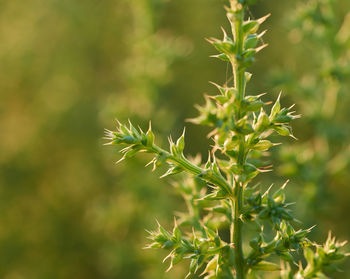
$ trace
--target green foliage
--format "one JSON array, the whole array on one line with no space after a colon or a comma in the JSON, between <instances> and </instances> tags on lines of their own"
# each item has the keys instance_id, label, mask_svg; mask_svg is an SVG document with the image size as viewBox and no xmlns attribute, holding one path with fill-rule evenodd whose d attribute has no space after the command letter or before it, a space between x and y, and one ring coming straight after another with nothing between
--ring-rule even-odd
<instances>
[{"instance_id":1,"label":"green foliage","mask_svg":"<svg viewBox=\"0 0 350 279\"><path fill-rule=\"evenodd\" d=\"M330 232L326 241L323 245L316 245L315 249L308 248L308 247L304 249L304 256L306 260L307 264L305 268L299 263L299 271L294 275L290 268L289 264L286 264L282 272L282 279L305 278L320 278L324 279L328 278L324 272L328 273L332 273L336 271L342 271L337 267L336 262L350 255L340 252L340 250L346 243L346 241L341 243L335 241L335 237L332 237Z\"/></svg>"},{"instance_id":2,"label":"green foliage","mask_svg":"<svg viewBox=\"0 0 350 279\"><path fill-rule=\"evenodd\" d=\"M350 14L341 15L337 9L341 5L341 1L331 0L313 0L298 4L297 8L289 19L290 37L292 43L298 43L302 42L305 48L318 50L310 53L306 62L300 67L296 67L294 71L282 71L274 77L275 85L283 86L297 93L291 97L301 106L304 121L300 124L306 132L302 137L300 143L286 148L281 148L280 157L283 163L279 169L281 174L290 177L296 177L303 186L304 198L311 207L316 209L316 213L326 213L330 206L330 197L341 191L333 191L329 190L330 184L339 186L349 179L347 168L350 162L349 147L345 140L349 138L349 126L347 118L342 119L340 115L347 115L349 100L347 92L349 88L348 79L350 75L349 53L350 41L349 24ZM320 205L318 200L325 200Z\"/></svg>"},{"instance_id":3,"label":"green foliage","mask_svg":"<svg viewBox=\"0 0 350 279\"><path fill-rule=\"evenodd\" d=\"M101 149L101 133L108 120L127 111L134 117L153 113L156 99L162 99L161 90L171 79L171 66L176 58L188 51L184 41L173 36L164 28L160 29L156 19L165 13L160 1L118 1L108 0L60 1L2 1L0 15L1 40L0 53L1 60L0 107L2 137L0 141L0 228L0 278L53 279L74 277L78 279L99 278L149 278L161 278L163 273L162 267L156 268L152 262L156 258L140 252L139 244L135 239L142 238L145 226L154 219L154 212L170 212L174 200L161 203L161 196L168 194L166 190L158 191L162 184L146 170L138 177L125 178L109 164L111 155ZM145 196L157 197L160 203L143 202ZM143 165L142 160L130 163L138 167ZM164 110L159 114L176 115ZM145 190L145 185L154 185ZM171 125L168 118L166 124Z\"/></svg>"},{"instance_id":4,"label":"green foliage","mask_svg":"<svg viewBox=\"0 0 350 279\"><path fill-rule=\"evenodd\" d=\"M234 80L233 87L216 85L219 95L206 96L206 105L198 108L200 115L190 122L211 127L210 135L215 143L206 163L184 156L185 133L175 142L169 137L169 149L165 150L157 145L150 125L148 131L144 132L141 128L136 129L130 122L129 126L119 123L116 131L106 131L107 144L124 146L122 160L132 156L139 152L147 152L154 156L150 163L154 169L166 163L168 170L162 177L182 173L189 178L176 184L186 201L189 211L176 220L172 232L167 231L160 224L157 231L150 232L150 243L147 248L162 248L170 251L166 259L170 260L169 269L184 259L190 260L188 277L199 272L207 279L222 278L233 278L242 279L253 273L263 277L264 271L281 271L284 278L317 278L334 269L333 262L347 256L340 249L345 243L336 243L334 238L329 237L324 246L320 246L310 241L307 237L311 229L294 229L295 220L285 200L285 185L272 192L271 187L263 193L258 187L253 186L252 181L258 174L269 169L259 167L253 159L269 149L274 145L269 138L272 133L293 137L289 122L298 117L292 110L293 106L286 108L281 108L279 96L270 110L266 109L267 104L261 100L262 95L254 96L246 96L246 86L252 75L245 70L255 62L255 55L267 45L259 43L263 33L257 33L261 25L268 16L255 20L245 18L245 10L254 1L240 1L230 0L230 6L226 9L232 32L232 38L224 31L223 39L208 39L219 53L216 57L231 63ZM299 264L297 269L294 264L294 253L303 250L307 265ZM252 225L256 228L250 241L243 236L243 230ZM221 234L229 226L230 238L226 240ZM272 240L266 240L271 233L276 234ZM280 258L280 263L274 263L273 257ZM245 242L249 242L250 249L243 247ZM264 231L265 227L269 228L268 234Z\"/></svg>"},{"instance_id":5,"label":"green foliage","mask_svg":"<svg viewBox=\"0 0 350 279\"><path fill-rule=\"evenodd\" d=\"M151 0L48 0L6 0L1 2L0 19L1 37L0 130L0 279L64 279L73 277L79 279L143 278L162 279L184 278L190 259L183 260L171 272L163 274L168 265L156 264L171 249L143 250L147 242L144 228L158 230L151 225L155 218L171 233L171 211L176 209L176 220L183 237L191 233L194 226L198 238L202 235L201 222L218 231L222 240L229 244L231 206L229 201L218 201L202 198L211 193L206 182L183 172L175 176L161 180L157 176L166 171L166 163L153 173L143 167L150 158L145 154L132 160L126 160L116 168L110 162L117 156L116 151L101 146L101 132L116 116L124 122L128 117L145 129L151 116L157 144L165 147L166 134L171 130L173 135L181 135L183 118L195 115L192 103L201 103L201 92L212 92L207 80L231 83L230 73L220 60L206 58L215 52L202 38L211 35L221 38L219 26L223 26L231 37L220 1ZM293 124L293 132L299 140L291 148L299 144L301 148L287 154L292 155L298 154L296 163L300 168L287 187L287 202L307 198L313 188L300 182L306 175L318 175L317 164L313 166L302 163L313 154L301 144L315 130L308 116L308 105L313 111L325 83L309 81L324 61L322 40L315 44L311 43L306 35L297 45L300 33L284 31L282 22L289 16L294 17L294 5L305 0L293 1L256 1L258 5L249 7L257 18L271 10L272 15L264 25L269 31L263 39L270 44L249 70L255 73L247 88L247 95L266 91L266 70L280 64L287 66L280 73L291 70L298 81L282 94L282 104L297 103L296 110L304 116ZM327 192L317 196L317 203L299 202L285 208L299 211L294 216L307 222L307 228L313 224L319 224L308 236L321 238L328 227L344 238L349 238L350 224L346 220L349 209L348 164L346 143L348 135L349 101L346 76L343 76L335 115L316 128L332 136L331 147L341 149L330 165L337 166L330 182L318 179L317 194L325 184ZM190 158L199 151L206 162L208 142L204 134L211 128L194 125L187 127L185 153L196 166L204 167L198 157ZM280 148L264 149L281 140L276 136L259 142L251 152L249 162L263 172L268 165L281 166L271 158L259 157ZM264 224L264 242L270 243L277 234L269 229L274 224L266 219L258 223L245 221L243 249L246 256L250 251L249 241L259 235L254 233ZM335 5L336 18L333 30L339 30L350 3L348 0L338 0ZM273 181L276 185L270 191L271 196L286 178L279 173L277 178L272 174L255 177L263 189ZM263 42L251 34L246 48L254 48ZM344 273L329 275L334 279L348 278L349 266L343 265ZM264 272L264 278L276 278L279 272ZM308 84L310 89L306 95L296 86ZM269 94L260 98L268 104L273 95ZM250 278L258 277L260 271L251 270ZM250 209L243 217L249 220L251 214ZM167 187L169 179L175 188ZM216 159L223 159L218 150ZM173 194L178 191L184 200ZM299 259L299 254L292 252L293 257ZM321 213L317 209L328 205ZM350 28L342 28L345 35ZM298 231L300 225L292 221ZM214 256L212 266L219 259ZM285 141L295 141L286 136ZM205 270L199 270L195 278ZM262 103L254 104L261 109ZM256 187L252 193L260 192ZM189 52L192 45L195 51Z\"/></svg>"}]
</instances>

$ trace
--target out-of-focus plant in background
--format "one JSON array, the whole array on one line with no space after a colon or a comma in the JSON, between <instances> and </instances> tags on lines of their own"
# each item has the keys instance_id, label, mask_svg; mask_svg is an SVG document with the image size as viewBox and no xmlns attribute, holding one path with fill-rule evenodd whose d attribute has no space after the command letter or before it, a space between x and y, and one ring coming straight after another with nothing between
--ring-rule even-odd
<instances>
[{"instance_id":1,"label":"out-of-focus plant in background","mask_svg":"<svg viewBox=\"0 0 350 279\"><path fill-rule=\"evenodd\" d=\"M0 3L0 95L2 101L0 105L0 277L5 278L170 278L176 278L176 272L164 275L165 266L158 265L159 256L152 252L140 249L146 242L144 229L154 222L154 215L164 224L174 209L185 205L173 194L174 190L146 170L137 176L128 170L143 165L144 161L132 161L119 170L110 163L116 156L102 147L103 127L111 127L113 117L117 115L124 121L129 117L144 126L152 114L154 129L160 133L176 130L180 135L183 118L196 115L191 104L201 102L202 93L212 88L207 81L225 82L226 71L219 61L207 58L214 52L202 38L210 36L221 36L217 26L227 24L218 0L126 1L69 0L29 1L7 0ZM258 59L258 64L252 71L256 74L250 90L257 93L257 88L270 88L264 77L265 64L284 67L283 71L293 69L303 77L306 67L301 66L311 62L323 44L307 50L304 39L294 46L288 41L286 29L283 23L298 1L269 1L259 1L251 11L257 18L271 11L272 15L267 24L266 40L270 45ZM349 238L350 230L344 216L348 209L348 176L344 168L332 181L332 206L326 215L315 214L322 222L310 220L310 224L318 223L336 231L342 239ZM208 131L193 127L187 133L189 141L185 151L194 155L199 150L207 150L207 143L202 138ZM347 93L344 88L338 103L335 121L345 127L350 113L346 108ZM338 28L349 6L348 0L339 0L336 5ZM302 119L294 123L294 133L302 143L306 129ZM297 92L288 88L282 96L292 99ZM301 187L288 187L299 196ZM329 202L328 196L321 196L320 200ZM300 73L294 65L301 65ZM310 74L315 69L310 63Z\"/></svg>"},{"instance_id":2,"label":"out-of-focus plant in background","mask_svg":"<svg viewBox=\"0 0 350 279\"><path fill-rule=\"evenodd\" d=\"M191 47L184 40L176 38L156 26L162 15L162 1L106 1L102 3L95 1L76 2L64 1L50 1L43 4L38 1L29 1L24 4L19 1L9 1L3 4L1 14L2 21L1 72L1 88L3 101L1 105L1 127L3 136L1 142L1 187L2 229L0 235L0 273L3 278L141 278L146 275L158 278L157 267L151 267L152 259L142 252L139 246L139 236L144 235L143 224L154 220L154 216L148 217L147 212L167 210L169 201L163 204L158 196L167 193L162 184L142 173L138 176L113 174L108 167L104 167L105 156L101 150L104 121L110 119L111 113L127 112L140 118L154 114L161 118L162 113L168 115L167 122L159 121L159 125L172 125L172 114L164 110L155 109L162 98L160 89L171 79L170 66L174 58L187 54ZM157 203L151 201L143 202L146 195L156 199Z\"/></svg>"},{"instance_id":3,"label":"out-of-focus plant in background","mask_svg":"<svg viewBox=\"0 0 350 279\"><path fill-rule=\"evenodd\" d=\"M297 134L299 140L297 145L282 148L280 154L281 163L278 168L281 175L294 178L299 187L293 187L296 193L300 193L299 210L303 212L307 210L310 222L321 221L321 226L329 222L345 231L349 231L349 222L343 222L343 215L349 208L350 189L348 185L349 177L348 169L350 161L349 118L349 112L350 96L349 92L350 62L350 16L349 9L342 9L343 1L331 0L314 0L301 2L297 5L295 10L287 19L289 41L293 46L292 56L295 60L290 59L288 64L274 73L272 79L278 87L283 84L293 102L297 103L304 118L300 120Z\"/></svg>"}]
</instances>

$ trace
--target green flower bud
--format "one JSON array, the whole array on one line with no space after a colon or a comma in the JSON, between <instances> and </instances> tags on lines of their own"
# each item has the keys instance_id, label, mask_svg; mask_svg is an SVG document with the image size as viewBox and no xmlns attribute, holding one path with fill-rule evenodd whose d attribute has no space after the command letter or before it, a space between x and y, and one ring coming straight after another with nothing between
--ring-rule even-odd
<instances>
[{"instance_id":1,"label":"green flower bud","mask_svg":"<svg viewBox=\"0 0 350 279\"><path fill-rule=\"evenodd\" d=\"M270 125L270 121L266 113L262 110L261 109L260 115L259 113L258 119L255 126L255 130L258 132L262 132L266 130L269 126Z\"/></svg>"},{"instance_id":2,"label":"green flower bud","mask_svg":"<svg viewBox=\"0 0 350 279\"><path fill-rule=\"evenodd\" d=\"M273 144L268 140L260 140L258 143L253 146L253 147L255 150L264 151L268 150L269 148L273 146Z\"/></svg>"}]
</instances>

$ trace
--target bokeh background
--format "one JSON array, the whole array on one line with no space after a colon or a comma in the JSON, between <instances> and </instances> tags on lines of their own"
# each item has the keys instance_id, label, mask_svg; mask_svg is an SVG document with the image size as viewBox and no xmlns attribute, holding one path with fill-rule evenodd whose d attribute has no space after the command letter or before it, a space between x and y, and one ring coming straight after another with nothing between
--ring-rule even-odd
<instances>
[{"instance_id":1,"label":"bokeh background","mask_svg":"<svg viewBox=\"0 0 350 279\"><path fill-rule=\"evenodd\" d=\"M194 103L203 103L202 93L213 94L214 89L207 81L224 83L231 78L226 63L208 57L216 52L203 38L212 36L221 37L220 26L227 27L222 0L15 0L0 0L0 277L6 279L97 279L137 279L184 278L186 266L180 266L166 274L167 264L160 264L164 252L142 249L147 242L145 229L151 230L156 227L156 219L166 226L173 222L174 211L183 209L184 205L168 181L157 179L161 175L143 167L149 158L144 155L115 166L120 156L115 148L103 145L103 128L114 129L116 118L125 122L128 118L146 128L150 118L160 144L167 145L167 135L179 136L185 124L187 128L187 154L194 156L200 152L205 159L209 143L206 138L207 130L184 122L186 118L195 116ZM341 240L350 239L349 203L350 119L349 73L346 62L349 57L347 34L350 24L343 28L343 50L331 44L337 34L315 28L310 20L328 28L338 30L350 9L348 0L318 1L325 5L331 1L334 5L334 15L324 12L332 21L326 22L317 14L312 14L301 28L317 36L303 36L298 30L300 23L293 21L297 5L306 1L282 1L266 0L258 2L250 11L256 17L272 13L266 25L268 32L264 39L270 45L258 56L256 65L249 70L254 74L249 90L251 95L268 91L265 101L275 98L283 88L282 105L296 104L296 110L306 116L294 123L294 133L298 140L288 139L272 153L275 173L263 175L263 183L282 183L291 177L289 201L299 201L294 207L297 215L307 225L319 224L312 237L324 241L330 228ZM337 90L338 98L333 114L323 117L320 111L328 90ZM350 262L343 264L344 273L333 278L350 278ZM338 61L342 68L333 70L332 61ZM335 87L327 88L329 82L336 82ZM324 63L331 54L334 60Z\"/></svg>"}]
</instances>

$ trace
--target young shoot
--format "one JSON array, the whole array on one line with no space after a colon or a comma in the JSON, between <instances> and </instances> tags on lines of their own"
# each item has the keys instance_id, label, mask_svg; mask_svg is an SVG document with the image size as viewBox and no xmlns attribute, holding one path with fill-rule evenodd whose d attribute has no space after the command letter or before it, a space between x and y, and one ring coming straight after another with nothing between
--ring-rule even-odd
<instances>
[{"instance_id":1,"label":"young shoot","mask_svg":"<svg viewBox=\"0 0 350 279\"><path fill-rule=\"evenodd\" d=\"M185 178L174 183L186 202L189 211L175 219L173 230L169 231L158 224L158 229L149 233L150 243L147 248L160 248L170 251L165 260L170 260L169 270L182 260L189 260L188 277L197 274L206 279L223 278L227 279L266 278L273 272L280 272L280 278L286 279L309 278L325 278L329 272L337 270L335 263L348 255L341 250L345 243L339 243L330 235L324 245L318 245L307 238L312 228L303 229L293 216L286 201L285 184L280 187L271 187L264 191L251 182L259 174L270 169L257 164L254 158L267 151L276 144L269 139L272 133L293 137L290 122L299 117L293 110L293 106L286 108L281 106L280 95L271 107L261 99L263 94L253 95L246 95L246 87L252 75L246 70L255 62L255 55L265 47L261 39L265 32L260 30L263 23L269 15L256 19L247 18L246 9L255 2L251 0L230 0L226 8L227 16L231 26L230 32L223 30L223 39L207 39L219 51L215 57L232 64L233 86L214 84L218 94L206 97L206 105L198 107L199 116L190 122L211 127L210 137L215 142L206 162L201 162L197 159L190 159L184 155L185 139L185 132L175 141L169 136L169 148L165 149L157 145L150 125L147 132L135 127L131 122L127 125L120 123L115 131L106 131L106 137L111 145L123 146L121 161L140 152L146 152L155 155L149 163L155 169L161 165L167 165L168 169L162 177L183 173ZM220 231L230 230L230 236L227 240ZM299 258L303 253L304 259Z\"/></svg>"}]
</instances>

